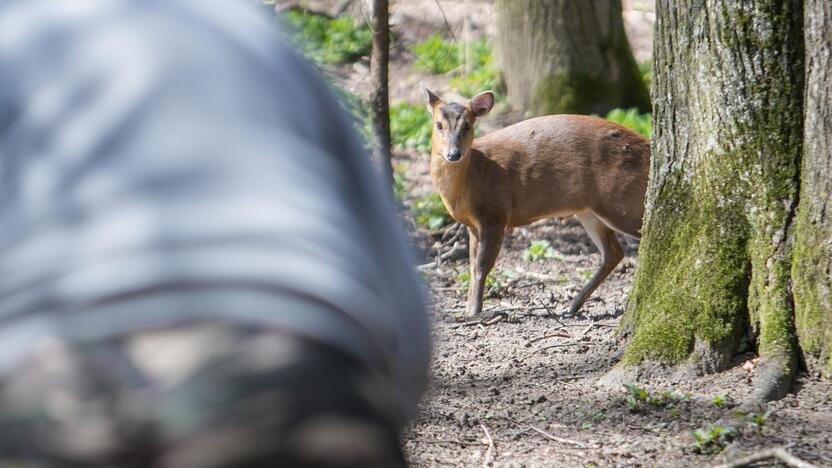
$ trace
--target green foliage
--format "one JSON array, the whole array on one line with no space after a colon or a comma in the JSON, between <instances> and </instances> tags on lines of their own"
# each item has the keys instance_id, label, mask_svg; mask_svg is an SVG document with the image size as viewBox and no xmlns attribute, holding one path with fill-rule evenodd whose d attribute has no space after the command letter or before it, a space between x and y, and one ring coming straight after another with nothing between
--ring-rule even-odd
<instances>
[{"instance_id":1,"label":"green foliage","mask_svg":"<svg viewBox=\"0 0 832 468\"><path fill-rule=\"evenodd\" d=\"M487 275L485 285L488 294L500 289L503 285L497 274L496 269ZM461 294L467 291L470 285L470 270L465 270L458 274L456 280L459 294Z\"/></svg>"},{"instance_id":2,"label":"green foliage","mask_svg":"<svg viewBox=\"0 0 832 468\"><path fill-rule=\"evenodd\" d=\"M401 102L390 107L390 120L392 144L397 147L413 148L421 152L429 152L431 147L431 116L424 106Z\"/></svg>"},{"instance_id":3,"label":"green foliage","mask_svg":"<svg viewBox=\"0 0 832 468\"><path fill-rule=\"evenodd\" d=\"M446 225L450 222L450 218L440 196L435 192L430 193L417 199L412 208L416 219L417 223L432 229L437 229Z\"/></svg>"},{"instance_id":4,"label":"green foliage","mask_svg":"<svg viewBox=\"0 0 832 468\"><path fill-rule=\"evenodd\" d=\"M550 242L547 240L534 240L527 249L524 250L523 254L523 258L528 261L536 261L555 258L562 259L552 247Z\"/></svg>"},{"instance_id":5,"label":"green foliage","mask_svg":"<svg viewBox=\"0 0 832 468\"><path fill-rule=\"evenodd\" d=\"M633 130L648 139L652 136L652 113L639 114L638 108L622 109L618 108L610 111L605 118L608 120L622 125Z\"/></svg>"},{"instance_id":6,"label":"green foliage","mask_svg":"<svg viewBox=\"0 0 832 468\"><path fill-rule=\"evenodd\" d=\"M652 394L647 390L639 387L633 384L623 384L628 394L626 401L628 408L633 412L643 412L648 406L657 408L667 406L672 402L677 399L671 391L665 391L658 395Z\"/></svg>"},{"instance_id":7,"label":"green foliage","mask_svg":"<svg viewBox=\"0 0 832 468\"><path fill-rule=\"evenodd\" d=\"M691 448L697 453L710 455L720 453L736 436L736 430L731 427L716 424L703 429L698 429L692 433L694 441Z\"/></svg>"},{"instance_id":8,"label":"green foliage","mask_svg":"<svg viewBox=\"0 0 832 468\"><path fill-rule=\"evenodd\" d=\"M393 190L395 198L400 201L404 200L407 194L407 190L404 183L405 179L405 174L407 171L407 164L401 163L395 166L393 176L394 179L393 184Z\"/></svg>"},{"instance_id":9,"label":"green foliage","mask_svg":"<svg viewBox=\"0 0 832 468\"><path fill-rule=\"evenodd\" d=\"M642 81L644 81L645 85L649 90L651 86L652 65L652 61L648 60L638 64L638 68L641 75Z\"/></svg>"},{"instance_id":10,"label":"green foliage","mask_svg":"<svg viewBox=\"0 0 832 468\"><path fill-rule=\"evenodd\" d=\"M459 48L455 43L444 41L440 33L434 33L424 41L416 44L411 47L411 51L417 56L414 65L417 69L435 74L444 74L458 67L459 65Z\"/></svg>"},{"instance_id":11,"label":"green foliage","mask_svg":"<svg viewBox=\"0 0 832 468\"><path fill-rule=\"evenodd\" d=\"M302 49L304 53L314 61L318 62L340 64L354 61L370 52L372 43L372 31L366 26L347 16L331 19L318 15L292 10L283 15L283 19L289 30L291 40Z\"/></svg>"},{"instance_id":12,"label":"green foliage","mask_svg":"<svg viewBox=\"0 0 832 468\"><path fill-rule=\"evenodd\" d=\"M462 74L450 80L450 86L456 90L460 95L471 97L485 90L490 90L494 92L496 101L501 101L505 98L500 91L501 86L498 69L494 65L492 61L492 49L484 38L470 43L471 58L470 72Z\"/></svg>"},{"instance_id":13,"label":"green foliage","mask_svg":"<svg viewBox=\"0 0 832 468\"><path fill-rule=\"evenodd\" d=\"M729 402L729 398L724 394L721 394L714 396L711 401L714 405L720 408L722 408L726 406Z\"/></svg>"},{"instance_id":14,"label":"green foliage","mask_svg":"<svg viewBox=\"0 0 832 468\"><path fill-rule=\"evenodd\" d=\"M492 60L492 50L486 39L480 39L469 43L470 59L470 70L467 74L460 69L465 60L465 52L464 47L456 43L443 40L439 34L433 34L426 40L413 46L411 50L417 56L414 67L420 70L436 74L443 74L458 70L458 75L451 79L449 83L450 87L463 96L471 97L485 90L491 90L495 92L495 97L498 101L505 98L499 91L500 87L499 73Z\"/></svg>"}]
</instances>

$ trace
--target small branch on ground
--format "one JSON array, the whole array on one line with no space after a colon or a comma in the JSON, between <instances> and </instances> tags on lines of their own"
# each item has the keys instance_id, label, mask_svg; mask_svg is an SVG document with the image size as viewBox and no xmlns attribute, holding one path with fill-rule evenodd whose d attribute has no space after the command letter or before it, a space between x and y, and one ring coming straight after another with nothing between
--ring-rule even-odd
<instances>
[{"instance_id":1,"label":"small branch on ground","mask_svg":"<svg viewBox=\"0 0 832 468\"><path fill-rule=\"evenodd\" d=\"M578 441L559 437L553 435L545 431L534 426L528 426L533 430L548 439L554 441L564 444L571 445L575 446L579 448L584 449L588 448L586 445Z\"/></svg>"},{"instance_id":2,"label":"small branch on ground","mask_svg":"<svg viewBox=\"0 0 832 468\"><path fill-rule=\"evenodd\" d=\"M450 328L457 328L471 326L481 325L486 326L490 326L498 323L508 318L507 314L498 313L490 317L481 319L458 323L451 326Z\"/></svg>"},{"instance_id":3,"label":"small branch on ground","mask_svg":"<svg viewBox=\"0 0 832 468\"><path fill-rule=\"evenodd\" d=\"M579 340L584 336L593 328L595 324L593 323L591 323L575 338Z\"/></svg>"},{"instance_id":4,"label":"small branch on ground","mask_svg":"<svg viewBox=\"0 0 832 468\"><path fill-rule=\"evenodd\" d=\"M714 468L736 468L748 466L754 463L771 458L776 458L788 466L796 468L817 468L812 464L804 461L791 454L781 447L770 449L738 459L726 464L720 465Z\"/></svg>"},{"instance_id":5,"label":"small branch on ground","mask_svg":"<svg viewBox=\"0 0 832 468\"><path fill-rule=\"evenodd\" d=\"M485 468L491 466L493 462L496 455L496 450L494 442L492 437L488 429L485 425L481 423L480 425L484 432L488 443L488 448L484 458L483 467Z\"/></svg>"},{"instance_id":6,"label":"small branch on ground","mask_svg":"<svg viewBox=\"0 0 832 468\"><path fill-rule=\"evenodd\" d=\"M482 442L475 442L465 441L453 439L409 439L404 442L407 443L412 443L435 444L452 444L466 446L478 445Z\"/></svg>"},{"instance_id":7,"label":"small branch on ground","mask_svg":"<svg viewBox=\"0 0 832 468\"><path fill-rule=\"evenodd\" d=\"M536 342L555 337L559 337L563 338L572 339L572 336L565 332L561 331L557 331L553 333L548 333L540 337L532 339L527 342L526 347L528 347L532 344Z\"/></svg>"},{"instance_id":8,"label":"small branch on ground","mask_svg":"<svg viewBox=\"0 0 832 468\"><path fill-rule=\"evenodd\" d=\"M570 343L567 343L550 345L536 349L527 355L530 356L546 350L554 348L558 348L569 347L578 345L585 344L580 342L574 342Z\"/></svg>"}]
</instances>

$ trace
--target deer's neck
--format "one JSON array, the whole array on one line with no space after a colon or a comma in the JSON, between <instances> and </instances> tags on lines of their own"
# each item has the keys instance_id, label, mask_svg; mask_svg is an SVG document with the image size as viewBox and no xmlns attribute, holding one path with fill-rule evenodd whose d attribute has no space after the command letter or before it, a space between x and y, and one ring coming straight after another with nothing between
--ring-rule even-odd
<instances>
[{"instance_id":1,"label":"deer's neck","mask_svg":"<svg viewBox=\"0 0 832 468\"><path fill-rule=\"evenodd\" d=\"M466 223L467 204L469 197L470 172L473 166L472 162L473 152L469 150L469 153L463 156L458 162L452 163L439 154L431 155L430 171L434 185L452 217L461 222Z\"/></svg>"}]
</instances>

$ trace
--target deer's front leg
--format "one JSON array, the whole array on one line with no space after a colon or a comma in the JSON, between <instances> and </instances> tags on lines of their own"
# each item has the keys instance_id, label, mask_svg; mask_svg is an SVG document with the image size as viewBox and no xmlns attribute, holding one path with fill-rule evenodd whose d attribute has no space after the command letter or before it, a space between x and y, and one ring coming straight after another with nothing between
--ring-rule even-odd
<instances>
[{"instance_id":1,"label":"deer's front leg","mask_svg":"<svg viewBox=\"0 0 832 468\"><path fill-rule=\"evenodd\" d=\"M469 288L467 311L468 316L476 315L482 311L484 289L487 276L493 268L500 250L504 231L503 226L492 225L480 227L475 234L477 239L471 248L475 253L475 257L470 258L471 266L471 274Z\"/></svg>"},{"instance_id":2,"label":"deer's front leg","mask_svg":"<svg viewBox=\"0 0 832 468\"><path fill-rule=\"evenodd\" d=\"M474 227L468 227L469 241L469 285L467 293L467 314L472 315L471 309L473 304L475 303L474 294L475 289L473 286L473 280L475 276L476 262L479 243L478 233Z\"/></svg>"}]
</instances>

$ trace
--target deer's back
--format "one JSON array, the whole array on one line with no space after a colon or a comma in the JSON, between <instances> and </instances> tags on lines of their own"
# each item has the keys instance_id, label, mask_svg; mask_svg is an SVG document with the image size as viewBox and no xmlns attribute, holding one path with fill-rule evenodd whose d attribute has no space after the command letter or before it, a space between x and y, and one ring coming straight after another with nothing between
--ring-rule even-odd
<instances>
[{"instance_id":1,"label":"deer's back","mask_svg":"<svg viewBox=\"0 0 832 468\"><path fill-rule=\"evenodd\" d=\"M650 149L649 142L631 130L600 118L576 115L555 115L530 119L491 133L478 139L474 143L479 166L492 168L486 171L492 175L482 179L484 186L476 189L489 194L509 212L509 225L521 225L547 216L565 216L590 209L603 217L621 218L630 225L624 231L630 230L637 221L639 229L643 212L643 201L649 167Z\"/></svg>"}]
</instances>

